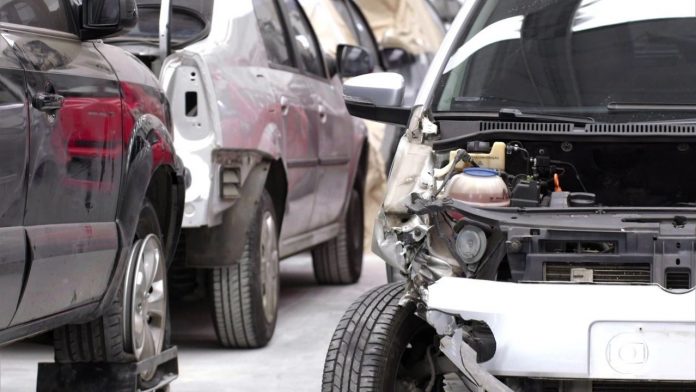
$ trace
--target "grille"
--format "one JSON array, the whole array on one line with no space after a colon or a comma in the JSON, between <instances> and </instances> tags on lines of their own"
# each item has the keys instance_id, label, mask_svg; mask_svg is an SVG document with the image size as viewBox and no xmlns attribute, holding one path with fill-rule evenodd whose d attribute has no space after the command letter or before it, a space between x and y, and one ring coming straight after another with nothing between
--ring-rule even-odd
<instances>
[{"instance_id":1,"label":"grille","mask_svg":"<svg viewBox=\"0 0 696 392\"><path fill-rule=\"evenodd\" d=\"M602 382L594 381L592 391L595 392L673 392L696 392L696 383L675 383L643 382Z\"/></svg>"},{"instance_id":2,"label":"grille","mask_svg":"<svg viewBox=\"0 0 696 392\"><path fill-rule=\"evenodd\" d=\"M489 121L480 123L480 131L499 130L518 130L544 132L571 132L573 129L573 124L567 123L555 123L511 122L499 122Z\"/></svg>"},{"instance_id":3,"label":"grille","mask_svg":"<svg viewBox=\"0 0 696 392\"><path fill-rule=\"evenodd\" d=\"M692 134L696 133L696 126L692 125L676 124L618 124L603 123L599 124L591 124L586 127L587 133L610 133L645 134Z\"/></svg>"},{"instance_id":4,"label":"grille","mask_svg":"<svg viewBox=\"0 0 696 392\"><path fill-rule=\"evenodd\" d=\"M220 179L221 177L220 188L221 198L225 200L235 200L239 198L241 194L240 188L242 183L241 174L241 169L237 167L222 167L220 170Z\"/></svg>"},{"instance_id":5,"label":"grille","mask_svg":"<svg viewBox=\"0 0 696 392\"><path fill-rule=\"evenodd\" d=\"M592 277L591 281L597 283L651 283L651 268L650 264L609 264L587 263L579 264L550 262L544 264L544 281L558 281L567 282L571 281L571 273L583 270L588 270L592 272Z\"/></svg>"},{"instance_id":6,"label":"grille","mask_svg":"<svg viewBox=\"0 0 696 392\"><path fill-rule=\"evenodd\" d=\"M574 253L603 254L617 253L617 243L613 241L577 241L555 240L540 240L540 246L543 251L547 253Z\"/></svg>"},{"instance_id":7,"label":"grille","mask_svg":"<svg viewBox=\"0 0 696 392\"><path fill-rule=\"evenodd\" d=\"M645 382L627 381L623 382L615 381L593 381L591 392L696 392L696 383L680 382ZM583 391L589 391L585 387L586 383L582 382L580 387L572 381L559 381L545 380L541 382L541 388L533 389L543 392Z\"/></svg>"},{"instance_id":8,"label":"grille","mask_svg":"<svg viewBox=\"0 0 696 392\"><path fill-rule=\"evenodd\" d=\"M585 132L591 134L654 134L691 135L696 134L696 125L688 124L661 124L649 123L645 124L635 123L594 123L585 126ZM481 131L500 130L518 130L542 132L565 133L571 133L574 129L573 124L567 123L550 123L490 121L484 121L479 123L479 128Z\"/></svg>"},{"instance_id":9,"label":"grille","mask_svg":"<svg viewBox=\"0 0 696 392\"><path fill-rule=\"evenodd\" d=\"M668 289L688 289L691 287L690 270L682 268L680 269L675 269L667 270L665 274L665 287Z\"/></svg>"}]
</instances>

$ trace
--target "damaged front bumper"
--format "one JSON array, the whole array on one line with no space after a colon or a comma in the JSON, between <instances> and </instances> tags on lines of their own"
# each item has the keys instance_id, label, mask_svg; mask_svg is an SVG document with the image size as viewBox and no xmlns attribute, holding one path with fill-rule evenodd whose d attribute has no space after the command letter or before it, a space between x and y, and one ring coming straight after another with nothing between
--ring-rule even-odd
<instances>
[{"instance_id":1,"label":"damaged front bumper","mask_svg":"<svg viewBox=\"0 0 696 392\"><path fill-rule=\"evenodd\" d=\"M696 290L677 293L669 292L656 285L607 285L585 284L510 283L447 277L422 290L422 298L426 304L428 322L433 325L442 337L441 349L460 370L471 373L478 365L465 354L471 350L463 341L460 323L469 320L483 321L489 326L495 340L495 355L479 366L494 376L568 379L682 381L696 381Z\"/></svg>"}]
</instances>

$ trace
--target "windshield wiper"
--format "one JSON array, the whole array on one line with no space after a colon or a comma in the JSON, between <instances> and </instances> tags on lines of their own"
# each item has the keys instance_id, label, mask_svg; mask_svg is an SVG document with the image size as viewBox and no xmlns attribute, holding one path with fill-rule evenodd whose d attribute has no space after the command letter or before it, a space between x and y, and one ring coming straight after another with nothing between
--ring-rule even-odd
<instances>
[{"instance_id":1,"label":"windshield wiper","mask_svg":"<svg viewBox=\"0 0 696 392\"><path fill-rule=\"evenodd\" d=\"M612 102L607 105L608 112L696 112L696 104L684 104L662 103L632 103Z\"/></svg>"},{"instance_id":2,"label":"windshield wiper","mask_svg":"<svg viewBox=\"0 0 696 392\"><path fill-rule=\"evenodd\" d=\"M532 122L565 123L570 123L578 125L583 125L595 122L593 118L589 117L571 116L530 112L523 112L519 109L513 108L502 108L495 112L441 112L434 114L440 118L473 118L488 119L511 120L515 120Z\"/></svg>"},{"instance_id":3,"label":"windshield wiper","mask_svg":"<svg viewBox=\"0 0 696 392\"><path fill-rule=\"evenodd\" d=\"M563 115L526 112L522 112L521 110L513 108L502 108L497 112L500 119L510 118L546 122L570 122L576 124L584 124L593 123L594 119L590 117L570 116Z\"/></svg>"},{"instance_id":4,"label":"windshield wiper","mask_svg":"<svg viewBox=\"0 0 696 392\"><path fill-rule=\"evenodd\" d=\"M158 37L152 38L137 37L121 36L115 36L117 37L112 37L104 39L104 42L109 43L121 43L119 44L128 43L139 44L154 45L158 45Z\"/></svg>"}]
</instances>

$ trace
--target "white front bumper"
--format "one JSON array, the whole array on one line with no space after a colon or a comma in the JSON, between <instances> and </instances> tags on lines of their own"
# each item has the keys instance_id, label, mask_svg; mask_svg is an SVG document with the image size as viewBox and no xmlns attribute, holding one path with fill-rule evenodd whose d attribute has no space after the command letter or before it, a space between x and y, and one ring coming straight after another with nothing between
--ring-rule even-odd
<instances>
[{"instance_id":1,"label":"white front bumper","mask_svg":"<svg viewBox=\"0 0 696 392\"><path fill-rule=\"evenodd\" d=\"M427 289L426 301L429 309L460 316L465 320L478 320L486 322L492 330L497 346L494 358L480 365L493 375L583 379L649 380L696 380L696 291L679 294L667 292L658 286L597 285L533 283L525 284L496 282L458 278L442 278Z\"/></svg>"}]
</instances>

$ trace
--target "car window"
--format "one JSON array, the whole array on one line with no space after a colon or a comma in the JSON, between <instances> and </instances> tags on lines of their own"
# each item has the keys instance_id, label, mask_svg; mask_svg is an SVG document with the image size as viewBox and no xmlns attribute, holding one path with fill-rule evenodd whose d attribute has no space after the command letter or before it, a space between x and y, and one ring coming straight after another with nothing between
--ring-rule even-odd
<instances>
[{"instance_id":1,"label":"car window","mask_svg":"<svg viewBox=\"0 0 696 392\"><path fill-rule=\"evenodd\" d=\"M315 37L311 26L296 0L284 0L288 10L289 27L291 35L295 42L295 47L297 48L302 68L307 72L320 77L325 77L325 74L320 47Z\"/></svg>"},{"instance_id":2,"label":"car window","mask_svg":"<svg viewBox=\"0 0 696 392\"><path fill-rule=\"evenodd\" d=\"M596 121L609 122L668 120L695 117L690 110L644 110L636 112L611 110L614 103L633 104L657 104L677 106L695 101L693 87L696 82L696 33L692 27L696 21L696 10L693 2L685 0L663 3L637 2L628 14L618 12L621 3L601 0L584 2L578 7L565 2L526 0L489 0L472 15L472 23L465 25L454 47L437 87L434 111L486 111L497 112L502 108L514 108L526 112L593 117Z\"/></svg>"},{"instance_id":3,"label":"car window","mask_svg":"<svg viewBox=\"0 0 696 392\"><path fill-rule=\"evenodd\" d=\"M68 18L68 8L62 0L0 0L0 22L17 24L27 26L55 30L63 32L73 32Z\"/></svg>"},{"instance_id":4,"label":"car window","mask_svg":"<svg viewBox=\"0 0 696 392\"><path fill-rule=\"evenodd\" d=\"M333 0L332 3L334 7L340 16L344 23L348 26L352 34L357 36L351 15L346 4L344 0Z\"/></svg>"},{"instance_id":5,"label":"car window","mask_svg":"<svg viewBox=\"0 0 696 392\"><path fill-rule=\"evenodd\" d=\"M365 49L366 49L372 58L374 64L380 64L379 57L380 56L378 47L377 47L373 36L370 30L370 28L361 12L353 2L352 0L347 1L353 21L359 38L360 45Z\"/></svg>"},{"instance_id":6,"label":"car window","mask_svg":"<svg viewBox=\"0 0 696 392\"><path fill-rule=\"evenodd\" d=\"M285 33L279 12L276 4L274 0L254 0L254 9L257 20L269 61L276 64L286 66L293 66L288 47L287 37Z\"/></svg>"},{"instance_id":7,"label":"car window","mask_svg":"<svg viewBox=\"0 0 696 392\"><path fill-rule=\"evenodd\" d=\"M188 0L174 0L172 4L171 37L174 48L180 48L203 39L208 35L210 23L211 23L214 1L210 0L192 2ZM124 35L117 38L119 40L129 37L141 39L159 40L159 25L161 0L138 0L138 7L139 15L137 25Z\"/></svg>"}]
</instances>

